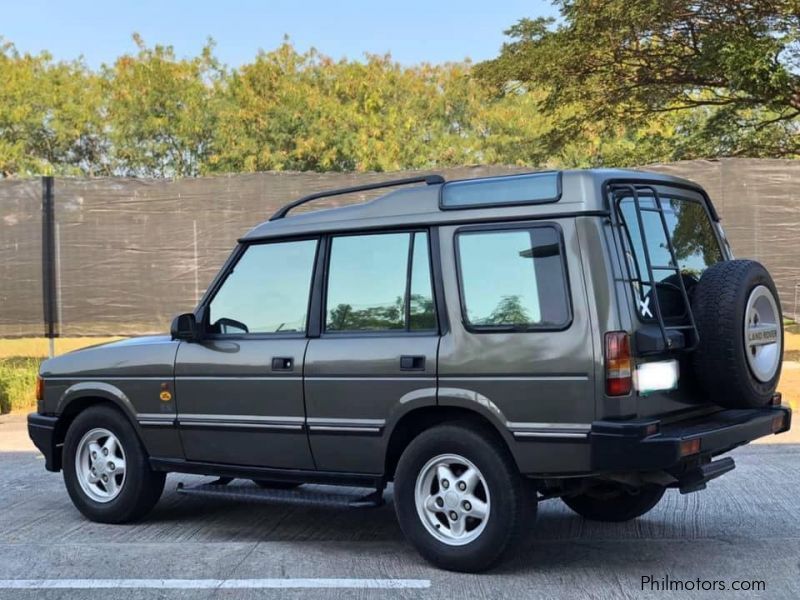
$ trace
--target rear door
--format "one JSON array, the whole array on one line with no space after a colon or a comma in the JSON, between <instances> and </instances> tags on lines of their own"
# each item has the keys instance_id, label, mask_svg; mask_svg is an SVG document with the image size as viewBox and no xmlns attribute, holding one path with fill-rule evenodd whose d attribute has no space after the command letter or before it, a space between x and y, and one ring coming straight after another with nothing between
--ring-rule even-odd
<instances>
[{"instance_id":1,"label":"rear door","mask_svg":"<svg viewBox=\"0 0 800 600\"><path fill-rule=\"evenodd\" d=\"M677 277L681 277L690 299L694 287L707 268L726 257L725 247L721 242L704 198L698 191L670 186L654 185L643 182L611 186L609 201L621 226L617 229L630 284L632 295L630 306L634 328L634 352L638 354L637 363L675 358L680 361L678 389L637 394L637 415L652 416L694 407L703 402L703 397L695 387L692 379L688 353L664 352L660 354L644 354L636 347L637 331L647 330L660 336L653 297L654 291L649 279L644 252L645 238L653 271L653 281L657 282L658 302L666 325L684 327L687 344L691 344L693 333L688 327L690 323L687 305L683 298ZM644 237L639 225L633 195L634 188L638 196L644 228ZM658 213L653 211L658 200L668 226L665 230ZM673 246L678 270L657 267L673 267L668 242Z\"/></svg>"},{"instance_id":2,"label":"rear door","mask_svg":"<svg viewBox=\"0 0 800 600\"><path fill-rule=\"evenodd\" d=\"M329 240L320 337L310 340L306 356L304 380L310 443L318 469L368 473L383 473L388 426L401 412L417 406L434 405L436 400L436 376L439 335L432 288L429 234L424 230L347 235L332 235Z\"/></svg>"},{"instance_id":3,"label":"rear door","mask_svg":"<svg viewBox=\"0 0 800 600\"><path fill-rule=\"evenodd\" d=\"M308 341L306 335L308 307L318 239L306 239L249 245L245 249L205 307L206 336L201 343L180 343L175 368L179 428L187 460L283 468L310 469L314 467L306 436L302 377L303 361Z\"/></svg>"}]
</instances>

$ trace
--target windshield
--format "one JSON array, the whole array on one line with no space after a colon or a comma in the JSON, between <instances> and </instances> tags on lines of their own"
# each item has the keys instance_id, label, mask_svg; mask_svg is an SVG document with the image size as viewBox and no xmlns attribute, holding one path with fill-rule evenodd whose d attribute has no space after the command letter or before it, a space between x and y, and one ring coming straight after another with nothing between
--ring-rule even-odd
<instances>
[{"instance_id":1,"label":"windshield","mask_svg":"<svg viewBox=\"0 0 800 600\"><path fill-rule=\"evenodd\" d=\"M659 199L667 225L666 232L657 212L642 210L641 216L652 266L669 266L672 262L666 235L673 246L683 282L689 292L708 267L723 259L723 255L707 210L699 200L659 192ZM647 272L643 246L643 237L640 230L633 198L628 193L618 191L615 195L627 231L632 252L626 249L626 255L631 269L635 287L640 297L639 314L645 320L654 319L653 306L648 300L652 292ZM658 286L658 298L664 318L681 318L686 311L675 270L653 268L653 281L665 283ZM656 199L650 190L639 191L639 202L642 209L656 208Z\"/></svg>"}]
</instances>

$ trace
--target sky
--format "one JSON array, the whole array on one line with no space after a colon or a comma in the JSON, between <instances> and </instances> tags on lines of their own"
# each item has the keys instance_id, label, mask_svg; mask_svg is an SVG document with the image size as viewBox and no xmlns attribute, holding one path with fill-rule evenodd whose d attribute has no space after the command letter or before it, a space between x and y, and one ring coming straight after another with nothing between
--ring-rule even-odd
<instances>
[{"instance_id":1,"label":"sky","mask_svg":"<svg viewBox=\"0 0 800 600\"><path fill-rule=\"evenodd\" d=\"M556 16L557 12L549 0L502 0L495 2L480 0L439 1L427 0L380 1L348 0L331 1L243 0L172 0L124 2L81 0L62 2L39 0L0 0L0 37L15 44L18 50L32 53L47 50L58 60L71 60L82 56L92 69L111 62L120 55L137 51L130 35L138 31L148 45L173 45L179 58L198 54L209 35L218 43L214 54L231 68L251 61L259 49L270 50L278 46L286 34L300 51L313 47L333 58L363 58L365 52L376 54L390 53L396 61L408 65L423 62L438 63L469 58L476 62L496 56L504 40L503 31L523 17Z\"/></svg>"}]
</instances>

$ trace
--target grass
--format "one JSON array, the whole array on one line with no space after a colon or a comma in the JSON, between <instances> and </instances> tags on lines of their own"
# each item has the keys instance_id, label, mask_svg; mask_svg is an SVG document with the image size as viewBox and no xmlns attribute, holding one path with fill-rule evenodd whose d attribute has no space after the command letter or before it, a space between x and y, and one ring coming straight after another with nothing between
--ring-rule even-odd
<instances>
[{"instance_id":1,"label":"grass","mask_svg":"<svg viewBox=\"0 0 800 600\"><path fill-rule=\"evenodd\" d=\"M14 410L21 410L33 408L36 404L35 395L35 382L41 360L39 358L18 356L17 357L5 358L0 359L0 414L4 414Z\"/></svg>"},{"instance_id":2,"label":"grass","mask_svg":"<svg viewBox=\"0 0 800 600\"><path fill-rule=\"evenodd\" d=\"M11 357L37 357L44 358L48 356L49 347L47 338L20 338L0 339L0 359ZM72 338L55 338L55 347L56 355L93 345L104 343L121 339L120 337L76 337Z\"/></svg>"}]
</instances>

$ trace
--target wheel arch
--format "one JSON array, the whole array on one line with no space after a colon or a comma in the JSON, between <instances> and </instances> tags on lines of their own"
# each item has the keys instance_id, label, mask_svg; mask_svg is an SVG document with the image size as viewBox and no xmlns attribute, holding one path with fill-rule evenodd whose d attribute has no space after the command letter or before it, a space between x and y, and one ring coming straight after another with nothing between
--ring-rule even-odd
<instances>
[{"instance_id":1,"label":"wheel arch","mask_svg":"<svg viewBox=\"0 0 800 600\"><path fill-rule=\"evenodd\" d=\"M64 392L59 400L57 411L58 419L54 432L54 445L56 449L54 460L57 471L62 465L62 450L67 431L79 414L92 407L101 405L110 406L122 413L132 425L137 435L141 437L137 420L129 399L117 388L108 384L84 382L70 387Z\"/></svg>"},{"instance_id":2,"label":"wheel arch","mask_svg":"<svg viewBox=\"0 0 800 600\"><path fill-rule=\"evenodd\" d=\"M504 433L499 425L489 417L476 410L460 406L450 406L435 405L416 408L405 413L395 424L390 433L386 448L384 470L384 477L387 482L393 480L396 468L401 455L414 438L423 432L433 427L450 422L463 422L472 424L484 430L508 451L517 466L517 462L509 442L510 434L507 429Z\"/></svg>"}]
</instances>

